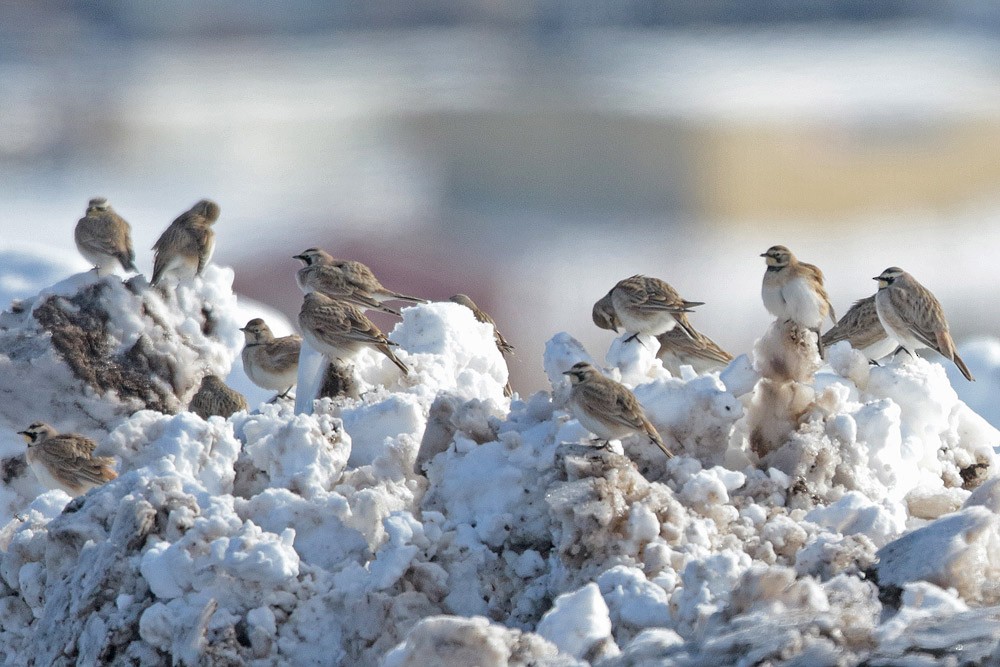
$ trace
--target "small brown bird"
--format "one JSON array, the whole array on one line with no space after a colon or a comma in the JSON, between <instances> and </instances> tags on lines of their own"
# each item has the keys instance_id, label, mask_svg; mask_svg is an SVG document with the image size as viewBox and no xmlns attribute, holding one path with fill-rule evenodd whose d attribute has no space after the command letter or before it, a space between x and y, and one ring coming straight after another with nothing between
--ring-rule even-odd
<instances>
[{"instance_id":1,"label":"small brown bird","mask_svg":"<svg viewBox=\"0 0 1000 667\"><path fill-rule=\"evenodd\" d=\"M681 314L685 322L684 328L675 328L656 337L661 346L656 355L674 376L680 376L680 365L690 365L697 374L716 370L727 365L733 360L733 356L723 349L711 339L693 328L687 320L687 315ZM694 336L689 335L689 331L693 332Z\"/></svg>"},{"instance_id":2,"label":"small brown bird","mask_svg":"<svg viewBox=\"0 0 1000 667\"><path fill-rule=\"evenodd\" d=\"M233 414L239 411L248 411L249 407L245 397L240 393L227 386L219 377L213 374L208 374L203 377L199 388L189 403L188 410L206 420L211 416L219 416L227 419Z\"/></svg>"},{"instance_id":3,"label":"small brown bird","mask_svg":"<svg viewBox=\"0 0 1000 667\"><path fill-rule=\"evenodd\" d=\"M694 333L683 328L688 325L686 320L682 322L678 316L704 303L685 300L667 283L659 279L641 275L635 275L618 282L610 292L613 308L619 322L626 331L632 334L630 340L641 334L658 335L670 330L679 325L693 337Z\"/></svg>"},{"instance_id":4,"label":"small brown bird","mask_svg":"<svg viewBox=\"0 0 1000 667\"><path fill-rule=\"evenodd\" d=\"M74 234L76 246L85 259L93 264L99 276L108 275L118 264L125 271L138 272L134 262L135 256L131 239L131 229L128 223L112 209L106 198L98 197L89 201L85 216L78 221Z\"/></svg>"},{"instance_id":5,"label":"small brown bird","mask_svg":"<svg viewBox=\"0 0 1000 667\"><path fill-rule=\"evenodd\" d=\"M464 294L456 294L451 297L450 301L464 306L473 312L475 319L480 322L490 324L493 328L495 344L500 352L505 357L509 354L513 354L514 347L510 345L499 331L493 318L487 313L479 308L471 298ZM511 384L510 385L509 379L504 388L504 395L509 398L513 395Z\"/></svg>"},{"instance_id":6,"label":"small brown bird","mask_svg":"<svg viewBox=\"0 0 1000 667\"><path fill-rule=\"evenodd\" d=\"M613 289L595 303L592 309L592 318L595 325L602 329L611 330L618 334L621 323L615 311L612 296Z\"/></svg>"},{"instance_id":7,"label":"small brown bird","mask_svg":"<svg viewBox=\"0 0 1000 667\"><path fill-rule=\"evenodd\" d=\"M898 344L888 336L878 317L874 294L869 297L856 301L835 326L822 335L822 343L825 348L846 339L854 349L859 351L873 362L893 352Z\"/></svg>"},{"instance_id":8,"label":"small brown bird","mask_svg":"<svg viewBox=\"0 0 1000 667\"><path fill-rule=\"evenodd\" d=\"M647 418L641 405L631 390L619 383L606 377L588 362L579 362L563 374L569 376L572 385L570 403L572 411L583 427L603 440L619 439L634 433L642 433L668 457L674 456L665 446L659 434Z\"/></svg>"},{"instance_id":9,"label":"small brown bird","mask_svg":"<svg viewBox=\"0 0 1000 667\"><path fill-rule=\"evenodd\" d=\"M241 354L244 371L252 382L262 388L280 392L277 397L283 399L297 382L298 362L302 339L299 335L292 335L276 338L264 320L256 318L251 320L241 330L245 336L245 344Z\"/></svg>"},{"instance_id":10,"label":"small brown bird","mask_svg":"<svg viewBox=\"0 0 1000 667\"><path fill-rule=\"evenodd\" d=\"M827 316L836 323L836 317L823 284L823 275L820 269L814 265L798 261L789 249L781 245L775 245L760 255L766 259L767 266L762 283L762 299L767 310L778 319L790 320L803 327L817 332Z\"/></svg>"},{"instance_id":11,"label":"small brown bird","mask_svg":"<svg viewBox=\"0 0 1000 667\"><path fill-rule=\"evenodd\" d=\"M345 302L335 300L317 292L306 293L299 315L299 323L305 341L315 350L321 353L332 361L340 360L349 363L354 355L364 347L373 347L390 359L405 375L409 373L408 367L397 358L391 347L397 345L388 340L375 324L370 321L359 308Z\"/></svg>"},{"instance_id":12,"label":"small brown bird","mask_svg":"<svg viewBox=\"0 0 1000 667\"><path fill-rule=\"evenodd\" d=\"M374 308L398 315L394 309L378 306L386 301L397 300L423 304L427 300L391 291L383 286L368 266L358 261L336 259L321 249L309 248L293 258L303 261L305 265L297 272L296 279L301 290L305 293L316 291L323 293L332 298L346 301L362 309Z\"/></svg>"},{"instance_id":13,"label":"small brown bird","mask_svg":"<svg viewBox=\"0 0 1000 667\"><path fill-rule=\"evenodd\" d=\"M35 422L18 434L23 436L28 444L26 459L39 482L50 489L61 489L71 496L75 497L83 494L92 488L115 479L117 475L113 468L116 463L112 457L93 457L97 444L89 438L76 434L60 434L51 426L42 422Z\"/></svg>"},{"instance_id":14,"label":"small brown bird","mask_svg":"<svg viewBox=\"0 0 1000 667\"><path fill-rule=\"evenodd\" d=\"M875 300L878 316L886 332L899 344L899 348L914 356L917 349L927 346L953 361L967 380L974 381L973 376L957 352L941 304L934 295L907 272L897 267L890 267L873 279L879 282Z\"/></svg>"},{"instance_id":15,"label":"small brown bird","mask_svg":"<svg viewBox=\"0 0 1000 667\"><path fill-rule=\"evenodd\" d=\"M220 206L211 200L203 199L173 221L153 246L155 251L154 267L151 284L155 286L165 275L173 275L180 279L189 279L201 274L210 259L214 249L214 232L211 226L218 220L220 213Z\"/></svg>"}]
</instances>

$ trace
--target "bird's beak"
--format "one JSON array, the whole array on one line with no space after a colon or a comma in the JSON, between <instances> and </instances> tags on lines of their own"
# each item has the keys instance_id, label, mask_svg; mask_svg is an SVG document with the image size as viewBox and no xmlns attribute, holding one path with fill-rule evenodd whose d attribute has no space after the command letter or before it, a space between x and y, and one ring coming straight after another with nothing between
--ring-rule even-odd
<instances>
[{"instance_id":1,"label":"bird's beak","mask_svg":"<svg viewBox=\"0 0 1000 667\"><path fill-rule=\"evenodd\" d=\"M762 253L758 256L763 257L767 257L768 255L768 253L764 252L766 253Z\"/></svg>"},{"instance_id":2,"label":"bird's beak","mask_svg":"<svg viewBox=\"0 0 1000 667\"><path fill-rule=\"evenodd\" d=\"M25 436L27 435L27 431L18 431L20 432L16 432L20 435Z\"/></svg>"},{"instance_id":3,"label":"bird's beak","mask_svg":"<svg viewBox=\"0 0 1000 667\"><path fill-rule=\"evenodd\" d=\"M570 375L574 372L572 370L568 370L561 373L564 375Z\"/></svg>"},{"instance_id":4,"label":"bird's beak","mask_svg":"<svg viewBox=\"0 0 1000 667\"><path fill-rule=\"evenodd\" d=\"M246 327L242 327L238 329L242 332L246 332Z\"/></svg>"},{"instance_id":5,"label":"bird's beak","mask_svg":"<svg viewBox=\"0 0 1000 667\"><path fill-rule=\"evenodd\" d=\"M881 276L875 276L877 277L873 277L872 279L877 281L881 280Z\"/></svg>"},{"instance_id":6,"label":"bird's beak","mask_svg":"<svg viewBox=\"0 0 1000 667\"><path fill-rule=\"evenodd\" d=\"M305 261L305 256L301 255L296 255L291 257L294 259L297 259L303 261Z\"/></svg>"},{"instance_id":7,"label":"bird's beak","mask_svg":"<svg viewBox=\"0 0 1000 667\"><path fill-rule=\"evenodd\" d=\"M619 327L612 323L612 329L616 334L619 333Z\"/></svg>"}]
</instances>

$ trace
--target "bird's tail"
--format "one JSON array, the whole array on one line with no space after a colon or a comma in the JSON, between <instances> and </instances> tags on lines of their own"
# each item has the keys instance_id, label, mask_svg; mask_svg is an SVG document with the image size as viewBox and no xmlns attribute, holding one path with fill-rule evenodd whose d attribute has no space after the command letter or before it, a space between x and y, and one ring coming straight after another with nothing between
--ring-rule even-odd
<instances>
[{"instance_id":1,"label":"bird's tail","mask_svg":"<svg viewBox=\"0 0 1000 667\"><path fill-rule=\"evenodd\" d=\"M965 378L969 381L975 381L975 379L972 375L968 368L956 351L953 356L953 360L956 365L959 369Z\"/></svg>"},{"instance_id":2,"label":"bird's tail","mask_svg":"<svg viewBox=\"0 0 1000 667\"><path fill-rule=\"evenodd\" d=\"M650 440L654 444L669 458L673 458L674 454L667 448L658 432L657 432L655 428L647 419L644 423L644 429Z\"/></svg>"}]
</instances>

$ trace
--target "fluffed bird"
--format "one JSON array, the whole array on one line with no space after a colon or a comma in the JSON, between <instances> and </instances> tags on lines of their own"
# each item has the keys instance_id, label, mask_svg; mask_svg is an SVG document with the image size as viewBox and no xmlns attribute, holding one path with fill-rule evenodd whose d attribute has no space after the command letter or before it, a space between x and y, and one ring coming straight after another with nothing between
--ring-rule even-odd
<instances>
[{"instance_id":1,"label":"fluffed bird","mask_svg":"<svg viewBox=\"0 0 1000 667\"><path fill-rule=\"evenodd\" d=\"M828 316L835 323L836 317L823 283L823 272L812 264L800 262L787 247L776 244L760 255L766 259L767 266L762 283L762 299L767 310L779 320L793 322L797 325L815 332L817 337L817 346L822 355L823 345L819 330L823 322Z\"/></svg>"},{"instance_id":2,"label":"fluffed bird","mask_svg":"<svg viewBox=\"0 0 1000 667\"><path fill-rule=\"evenodd\" d=\"M693 337L693 330L688 330L689 324L680 318L682 314L704 303L688 301L680 297L679 293L667 283L659 279L642 275L635 275L618 282L610 292L611 300L617 318L623 328L632 335L630 339L642 334L647 334L655 336L666 332L678 325Z\"/></svg>"},{"instance_id":3,"label":"fluffed bird","mask_svg":"<svg viewBox=\"0 0 1000 667\"><path fill-rule=\"evenodd\" d=\"M571 385L570 406L573 413L583 427L606 442L612 439L620 439L634 433L642 433L668 457L674 456L666 447L658 433L646 416L644 410L632 391L623 385L605 376L592 365L586 362L579 362L563 373L570 377Z\"/></svg>"},{"instance_id":4,"label":"fluffed bird","mask_svg":"<svg viewBox=\"0 0 1000 667\"><path fill-rule=\"evenodd\" d=\"M337 259L318 248L310 248L293 257L304 262L305 266L299 269L296 278L300 288L305 294L315 290L333 298L347 301L361 308L374 308L395 314L399 314L391 308L378 306L386 301L397 300L415 303L425 303L426 300L392 291L383 286L368 266L358 261ZM369 305L372 301L377 305Z\"/></svg>"},{"instance_id":5,"label":"fluffed bird","mask_svg":"<svg viewBox=\"0 0 1000 667\"><path fill-rule=\"evenodd\" d=\"M934 295L911 275L898 267L889 267L875 278L879 287L875 300L878 316L887 334L896 341L901 348L913 357L917 349L928 347L953 361L967 380L974 381L973 376L957 352L941 304Z\"/></svg>"},{"instance_id":6,"label":"fluffed bird","mask_svg":"<svg viewBox=\"0 0 1000 667\"><path fill-rule=\"evenodd\" d=\"M106 275L112 271L117 263L125 271L138 272L134 263L135 255L132 245L130 225L110 206L106 198L98 197L90 200L84 217L77 222L74 233L76 246L83 257L93 264L99 276Z\"/></svg>"},{"instance_id":7,"label":"fluffed bird","mask_svg":"<svg viewBox=\"0 0 1000 667\"><path fill-rule=\"evenodd\" d=\"M248 411L249 407L245 397L239 392L229 387L217 376L213 374L207 374L203 378L197 391L189 403L188 410L206 420L211 416L219 416L227 419L233 414L240 411Z\"/></svg>"},{"instance_id":8,"label":"fluffed bird","mask_svg":"<svg viewBox=\"0 0 1000 667\"><path fill-rule=\"evenodd\" d=\"M201 274L213 254L215 240L212 226L220 216L220 207L213 201L205 199L200 201L173 221L161 235L152 248L155 250L154 267L151 284L155 286L165 275L173 275L180 279L189 279Z\"/></svg>"},{"instance_id":9,"label":"fluffed bird","mask_svg":"<svg viewBox=\"0 0 1000 667\"><path fill-rule=\"evenodd\" d=\"M340 360L348 363L358 351L365 347L372 347L388 357L406 376L410 370L395 354L391 348L397 344L390 341L364 314L360 309L349 303L332 299L317 292L306 293L299 315L299 322L305 342L332 361Z\"/></svg>"},{"instance_id":10,"label":"fluffed bird","mask_svg":"<svg viewBox=\"0 0 1000 667\"><path fill-rule=\"evenodd\" d=\"M284 398L297 382L298 362L302 339L299 335L292 335L276 338L264 320L260 318L253 318L241 330L245 337L245 344L241 356L245 373L254 384L262 388L279 392L277 397Z\"/></svg>"},{"instance_id":11,"label":"fluffed bird","mask_svg":"<svg viewBox=\"0 0 1000 667\"><path fill-rule=\"evenodd\" d=\"M687 316L682 314L686 327L673 329L656 337L661 346L656 355L673 375L680 376L680 365L690 365L696 373L703 373L718 369L727 365L733 360L733 356L723 349L711 339L693 328L687 320ZM693 336L687 332L693 332Z\"/></svg>"},{"instance_id":12,"label":"fluffed bird","mask_svg":"<svg viewBox=\"0 0 1000 667\"><path fill-rule=\"evenodd\" d=\"M71 496L79 496L91 489L117 477L114 467L115 462L112 457L93 457L97 444L89 438L78 434L60 434L51 426L42 422L35 422L23 431L18 432L28 443L26 459L39 482L50 489L61 489Z\"/></svg>"},{"instance_id":13,"label":"fluffed bird","mask_svg":"<svg viewBox=\"0 0 1000 667\"><path fill-rule=\"evenodd\" d=\"M493 318L479 307L469 296L460 293L450 297L450 301L462 305L471 310L476 320L480 322L489 324L493 327L493 331L495 343L498 349L505 358L509 354L513 354L514 348L504 337L499 331ZM514 394L509 379L504 388L504 395L509 398Z\"/></svg>"},{"instance_id":14,"label":"fluffed bird","mask_svg":"<svg viewBox=\"0 0 1000 667\"><path fill-rule=\"evenodd\" d=\"M875 300L877 296L873 295L856 301L835 326L822 335L823 347L828 347L838 342L847 340L853 349L861 351L872 363L894 351L897 346L896 342L888 336L878 316Z\"/></svg>"}]
</instances>

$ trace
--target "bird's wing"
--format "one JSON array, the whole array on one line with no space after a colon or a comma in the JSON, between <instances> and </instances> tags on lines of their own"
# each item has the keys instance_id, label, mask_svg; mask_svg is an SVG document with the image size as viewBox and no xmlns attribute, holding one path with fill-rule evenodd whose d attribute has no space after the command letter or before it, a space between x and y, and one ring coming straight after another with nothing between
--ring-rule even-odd
<instances>
[{"instance_id":1,"label":"bird's wing","mask_svg":"<svg viewBox=\"0 0 1000 667\"><path fill-rule=\"evenodd\" d=\"M940 304L931 292L918 283L914 282L910 290L888 288L890 301L896 313L905 323L912 334L923 343L932 349L941 352L938 339L938 332L947 329L942 309Z\"/></svg>"}]
</instances>

